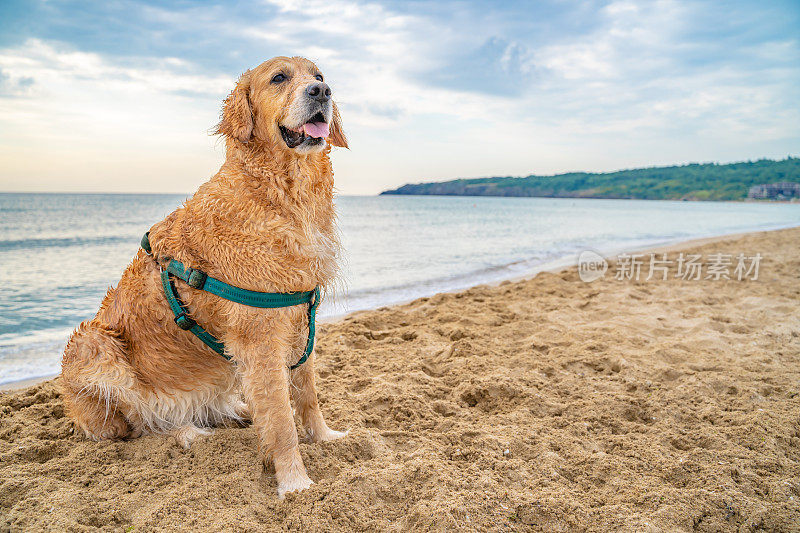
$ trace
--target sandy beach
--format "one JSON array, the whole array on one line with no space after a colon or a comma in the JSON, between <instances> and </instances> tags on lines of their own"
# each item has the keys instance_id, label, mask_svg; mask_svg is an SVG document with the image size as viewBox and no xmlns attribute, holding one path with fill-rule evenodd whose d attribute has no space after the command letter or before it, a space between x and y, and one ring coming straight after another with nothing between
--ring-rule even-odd
<instances>
[{"instance_id":1,"label":"sandy beach","mask_svg":"<svg viewBox=\"0 0 800 533\"><path fill-rule=\"evenodd\" d=\"M639 279L614 279L619 266L612 261L604 278L588 283L580 280L576 268L538 274L533 278L419 299L405 305L354 314L320 327L317 366L323 411L333 429L351 429L347 439L321 444L300 444L314 487L278 501L274 476L260 465L252 428L220 428L185 451L169 436L146 436L132 441L93 443L74 433L59 400L57 379L0 394L0 531L264 531L452 530L479 531L800 531L800 228L712 239L659 251L675 261L679 254L701 254L705 268L700 280L677 279L674 263L663 281L660 274L647 282L649 255ZM717 253L734 255L729 280L706 279L710 257ZM758 278L737 280L734 270L737 254L761 255Z\"/></svg>"}]
</instances>

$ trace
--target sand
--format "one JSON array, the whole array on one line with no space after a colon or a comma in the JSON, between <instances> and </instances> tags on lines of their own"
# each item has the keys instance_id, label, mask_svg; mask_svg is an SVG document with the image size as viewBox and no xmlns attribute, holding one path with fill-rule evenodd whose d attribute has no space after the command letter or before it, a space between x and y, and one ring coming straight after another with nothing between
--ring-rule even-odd
<instances>
[{"instance_id":1,"label":"sand","mask_svg":"<svg viewBox=\"0 0 800 533\"><path fill-rule=\"evenodd\" d=\"M577 531L800 531L800 228L713 240L690 248L698 253L762 253L759 281L616 281L613 264L605 278L591 283L580 282L575 268L539 274L533 279L420 299L405 305L360 313L320 327L318 368L322 407L333 429L351 429L347 439L321 444L301 443L301 453L316 486L278 502L274 475L260 466L252 428L220 428L185 451L167 436L149 436L130 441L93 443L74 433L60 403L56 380L0 395L0 530L235 531L291 530L334 531L377 530Z\"/></svg>"}]
</instances>

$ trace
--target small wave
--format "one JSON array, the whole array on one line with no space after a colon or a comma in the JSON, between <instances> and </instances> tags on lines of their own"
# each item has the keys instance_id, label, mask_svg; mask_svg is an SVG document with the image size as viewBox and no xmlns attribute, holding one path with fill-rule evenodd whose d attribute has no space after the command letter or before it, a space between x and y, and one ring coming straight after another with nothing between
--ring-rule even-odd
<instances>
[{"instance_id":1,"label":"small wave","mask_svg":"<svg viewBox=\"0 0 800 533\"><path fill-rule=\"evenodd\" d=\"M383 287L348 291L334 301L323 302L319 312L320 317L327 318L338 316L351 312L397 304L439 293L461 290L480 284L495 283L511 278L532 274L561 262L569 263L577 252L570 249L559 251L497 265L492 265L464 273Z\"/></svg>"},{"instance_id":2,"label":"small wave","mask_svg":"<svg viewBox=\"0 0 800 533\"><path fill-rule=\"evenodd\" d=\"M84 237L64 238L32 238L12 240L0 240L0 252L36 248L58 248L78 246L94 246L108 244L115 244L127 242L136 243L136 238L129 236L107 236L103 237L86 238Z\"/></svg>"},{"instance_id":3,"label":"small wave","mask_svg":"<svg viewBox=\"0 0 800 533\"><path fill-rule=\"evenodd\" d=\"M8 335L0 335L0 385L22 380L54 375L60 370L60 357L71 330L61 328L28 333L14 338Z\"/></svg>"}]
</instances>

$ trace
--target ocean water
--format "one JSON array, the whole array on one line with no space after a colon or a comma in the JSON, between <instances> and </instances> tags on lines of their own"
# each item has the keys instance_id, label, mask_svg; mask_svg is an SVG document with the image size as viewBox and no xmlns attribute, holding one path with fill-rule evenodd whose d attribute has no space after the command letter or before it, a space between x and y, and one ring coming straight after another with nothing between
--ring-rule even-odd
<instances>
[{"instance_id":1,"label":"ocean water","mask_svg":"<svg viewBox=\"0 0 800 533\"><path fill-rule=\"evenodd\" d=\"M334 301L325 301L318 314L322 318L409 300L413 298L528 274L561 261L573 261L585 248L609 253L699 237L800 225L800 204L773 204L518 198L397 196L343 197L336 199L344 248L343 285ZM59 370L60 352L74 326L94 315L107 288L116 282L136 251L142 234L186 199L181 195L33 194L0 194L0 383L54 374Z\"/></svg>"}]
</instances>

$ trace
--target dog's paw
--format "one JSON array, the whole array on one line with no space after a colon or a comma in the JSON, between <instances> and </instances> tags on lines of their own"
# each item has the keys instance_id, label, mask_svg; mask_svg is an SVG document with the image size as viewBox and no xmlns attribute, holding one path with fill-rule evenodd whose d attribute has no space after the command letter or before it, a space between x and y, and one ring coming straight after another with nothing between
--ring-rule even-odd
<instances>
[{"instance_id":1,"label":"dog's paw","mask_svg":"<svg viewBox=\"0 0 800 533\"><path fill-rule=\"evenodd\" d=\"M313 442L317 443L335 440L345 437L349 434L349 430L343 431L337 431L326 427L323 431L314 432L310 430L308 430L309 437Z\"/></svg>"},{"instance_id":2,"label":"dog's paw","mask_svg":"<svg viewBox=\"0 0 800 533\"><path fill-rule=\"evenodd\" d=\"M251 413L248 405L244 402L238 399L234 406L234 412L237 417L241 419L242 422L248 423L252 421Z\"/></svg>"},{"instance_id":3,"label":"dog's paw","mask_svg":"<svg viewBox=\"0 0 800 533\"><path fill-rule=\"evenodd\" d=\"M130 435L130 427L122 418L113 417L103 422L105 423L101 427L91 430L87 428L84 428L85 433L87 438L95 441L121 439Z\"/></svg>"},{"instance_id":4,"label":"dog's paw","mask_svg":"<svg viewBox=\"0 0 800 533\"><path fill-rule=\"evenodd\" d=\"M189 449L194 441L199 437L211 435L213 431L209 429L192 426L184 426L173 431L173 436L179 445L180 445L185 449Z\"/></svg>"},{"instance_id":5,"label":"dog's paw","mask_svg":"<svg viewBox=\"0 0 800 533\"><path fill-rule=\"evenodd\" d=\"M306 474L296 476L292 479L286 480L278 484L278 496L280 500L284 499L286 493L297 492L307 489L314 483Z\"/></svg>"}]
</instances>

